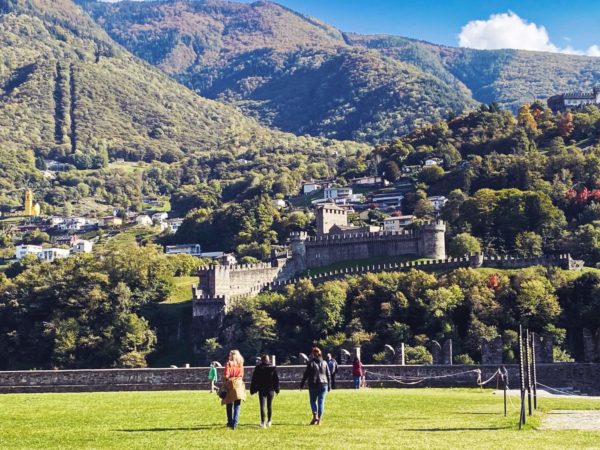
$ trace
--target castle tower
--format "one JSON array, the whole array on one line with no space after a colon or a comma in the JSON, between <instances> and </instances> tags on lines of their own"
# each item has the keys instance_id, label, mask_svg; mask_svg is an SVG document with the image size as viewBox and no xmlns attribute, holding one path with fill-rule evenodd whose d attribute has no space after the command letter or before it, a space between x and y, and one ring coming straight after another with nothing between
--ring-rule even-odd
<instances>
[{"instance_id":1,"label":"castle tower","mask_svg":"<svg viewBox=\"0 0 600 450\"><path fill-rule=\"evenodd\" d=\"M339 207L333 203L331 204L327 204L317 207L316 212L317 235L321 236L329 233L330 229L335 225L342 226L348 226L348 214L347 210Z\"/></svg>"},{"instance_id":2,"label":"castle tower","mask_svg":"<svg viewBox=\"0 0 600 450\"><path fill-rule=\"evenodd\" d=\"M24 210L24 215L27 216L34 216L33 194L30 188L25 191Z\"/></svg>"},{"instance_id":3,"label":"castle tower","mask_svg":"<svg viewBox=\"0 0 600 450\"><path fill-rule=\"evenodd\" d=\"M438 259L446 259L445 244L445 239L446 223L440 220L438 220L433 222L423 225L419 231L418 250L418 256L425 258Z\"/></svg>"},{"instance_id":4,"label":"castle tower","mask_svg":"<svg viewBox=\"0 0 600 450\"><path fill-rule=\"evenodd\" d=\"M595 98L595 102L596 104L600 104L600 85L598 85L593 88L593 93Z\"/></svg>"}]
</instances>

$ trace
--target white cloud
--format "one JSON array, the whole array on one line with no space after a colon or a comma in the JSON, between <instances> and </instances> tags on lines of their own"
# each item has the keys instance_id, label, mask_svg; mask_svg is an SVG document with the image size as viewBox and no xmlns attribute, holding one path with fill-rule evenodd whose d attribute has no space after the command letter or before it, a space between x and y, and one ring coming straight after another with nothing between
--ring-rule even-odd
<instances>
[{"instance_id":1,"label":"white cloud","mask_svg":"<svg viewBox=\"0 0 600 450\"><path fill-rule=\"evenodd\" d=\"M491 15L488 20L475 20L464 25L458 37L460 46L477 49L506 49L504 48L563 53L596 56L600 56L600 46L594 45L585 51L578 50L570 46L562 48L552 43L544 26L526 21L513 12L509 12Z\"/></svg>"}]
</instances>

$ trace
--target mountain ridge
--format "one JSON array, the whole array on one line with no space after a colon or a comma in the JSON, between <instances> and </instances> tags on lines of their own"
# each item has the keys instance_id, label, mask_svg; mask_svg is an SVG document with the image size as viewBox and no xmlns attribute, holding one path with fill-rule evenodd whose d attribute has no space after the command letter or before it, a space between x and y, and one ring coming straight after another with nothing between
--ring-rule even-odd
<instances>
[{"instance_id":1,"label":"mountain ridge","mask_svg":"<svg viewBox=\"0 0 600 450\"><path fill-rule=\"evenodd\" d=\"M150 62L148 51L160 52L162 59L153 62L179 81L202 95L235 105L267 125L286 131L371 142L380 142L400 136L427 122L431 123L472 108L478 104L496 102L514 111L523 103L546 98L557 92L580 87L587 88L600 81L600 58L515 50L477 50L444 46L404 37L381 34L363 35L347 32L273 2L236 3L222 0L100 3L93 0L77 0L119 43ZM272 96L256 98L254 90L256 86L285 83L288 76L294 72L296 86L310 86L319 75L323 59L339 59L340 53L344 54L349 66L356 65L368 54L372 64L362 67L364 83L360 89L350 90L340 104L347 104L343 110L315 105L311 96L295 97L291 85L288 93L275 90ZM306 105L301 111L305 122L290 121L286 113L293 102ZM377 66L397 64L394 75L380 81ZM355 112L367 103L371 113L360 114L358 120ZM184 26L170 20L175 16L185 17ZM390 96L379 105L373 97L385 98L388 92ZM299 62L292 65L284 63L294 58ZM314 117L328 117L315 124ZM347 74L348 82L357 79ZM317 58L311 52L320 52Z\"/></svg>"}]
</instances>

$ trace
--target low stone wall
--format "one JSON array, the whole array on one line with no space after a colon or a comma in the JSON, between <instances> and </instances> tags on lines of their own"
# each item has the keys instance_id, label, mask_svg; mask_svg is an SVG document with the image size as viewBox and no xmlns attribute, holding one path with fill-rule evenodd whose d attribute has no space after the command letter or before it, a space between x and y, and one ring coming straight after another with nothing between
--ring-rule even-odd
<instances>
[{"instance_id":1,"label":"low stone wall","mask_svg":"<svg viewBox=\"0 0 600 450\"><path fill-rule=\"evenodd\" d=\"M179 368L177 369L128 369L37 371L12 371L0 372L0 393L127 391L167 390L185 390L208 389L208 368ZM492 376L499 367L494 365L466 366L462 365L450 366L434 365L412 366L384 365L366 365L368 386L376 387L476 387L477 376L472 370L481 369L483 381ZM566 363L538 365L538 382L554 388L573 388L588 394L600 394L600 364ZM278 366L282 388L298 388L305 366ZM341 366L337 377L339 387L351 387L351 366ZM430 378L422 383L411 385L397 383L392 377L417 377ZM510 388L518 388L518 366L508 365ZM252 370L247 368L244 379L249 383ZM494 381L485 386L494 389L498 384Z\"/></svg>"}]
</instances>

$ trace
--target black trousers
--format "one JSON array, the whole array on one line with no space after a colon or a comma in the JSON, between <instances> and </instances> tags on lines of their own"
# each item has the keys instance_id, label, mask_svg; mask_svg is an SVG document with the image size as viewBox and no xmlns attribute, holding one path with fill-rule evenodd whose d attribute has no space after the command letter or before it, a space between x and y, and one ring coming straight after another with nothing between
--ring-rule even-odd
<instances>
[{"instance_id":1,"label":"black trousers","mask_svg":"<svg viewBox=\"0 0 600 450\"><path fill-rule=\"evenodd\" d=\"M261 422L271 421L272 415L272 402L275 395L275 391L271 391L267 392L259 392L260 410L261 418ZM266 414L267 418L265 420L265 405L266 407Z\"/></svg>"},{"instance_id":2,"label":"black trousers","mask_svg":"<svg viewBox=\"0 0 600 450\"><path fill-rule=\"evenodd\" d=\"M330 375L331 383L331 389L335 389L336 387L336 375L337 374L333 373Z\"/></svg>"}]
</instances>

